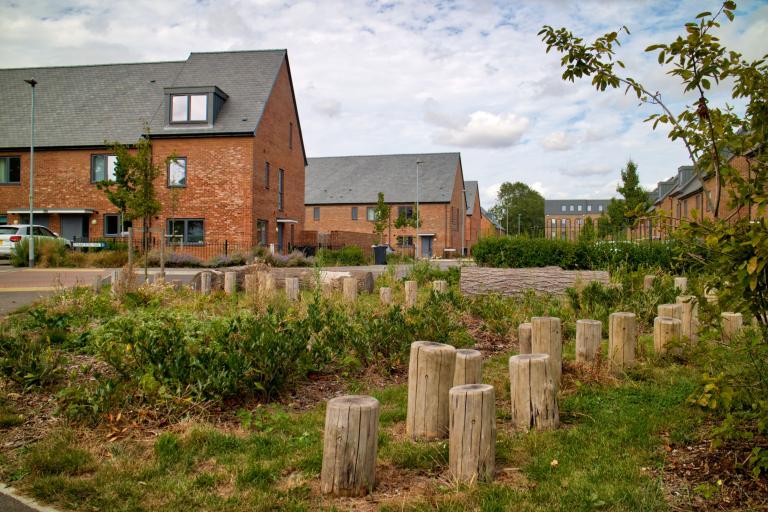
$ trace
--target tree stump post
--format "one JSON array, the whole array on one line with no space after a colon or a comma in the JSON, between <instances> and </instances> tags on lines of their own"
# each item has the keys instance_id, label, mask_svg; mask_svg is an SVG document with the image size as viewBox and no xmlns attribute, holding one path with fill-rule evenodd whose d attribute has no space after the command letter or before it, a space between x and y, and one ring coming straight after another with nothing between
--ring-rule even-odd
<instances>
[{"instance_id":1,"label":"tree stump post","mask_svg":"<svg viewBox=\"0 0 768 512\"><path fill-rule=\"evenodd\" d=\"M562 368L562 339L561 322L559 318L555 317L533 317L531 320L532 329L531 344L531 353L536 354L547 354L550 356L548 360L551 367L551 373L555 386L555 390L559 389L561 380Z\"/></svg>"},{"instance_id":2,"label":"tree stump post","mask_svg":"<svg viewBox=\"0 0 768 512\"><path fill-rule=\"evenodd\" d=\"M244 274L244 289L247 295L251 297L255 297L258 292L258 276L255 274Z\"/></svg>"},{"instance_id":3,"label":"tree stump post","mask_svg":"<svg viewBox=\"0 0 768 512\"><path fill-rule=\"evenodd\" d=\"M346 395L331 399L328 403L326 411L321 476L321 493L337 496L362 496L372 491L375 485L375 468L377 453L379 416L380 410L379 402L374 397Z\"/></svg>"},{"instance_id":4,"label":"tree stump post","mask_svg":"<svg viewBox=\"0 0 768 512\"><path fill-rule=\"evenodd\" d=\"M417 283L418 282L410 280L404 282L405 300L405 308L411 308L416 306L418 294Z\"/></svg>"},{"instance_id":5,"label":"tree stump post","mask_svg":"<svg viewBox=\"0 0 768 512\"><path fill-rule=\"evenodd\" d=\"M263 299L268 299L274 294L276 287L275 276L270 272L264 272L262 273L259 284L259 290L261 295Z\"/></svg>"},{"instance_id":6,"label":"tree stump post","mask_svg":"<svg viewBox=\"0 0 768 512\"><path fill-rule=\"evenodd\" d=\"M357 300L358 284L357 279L353 277L347 277L342 280L343 290L343 297L345 302L353 303Z\"/></svg>"},{"instance_id":7,"label":"tree stump post","mask_svg":"<svg viewBox=\"0 0 768 512\"><path fill-rule=\"evenodd\" d=\"M643 281L643 290L647 291L653 288L654 281L656 276L654 275L645 275Z\"/></svg>"},{"instance_id":8,"label":"tree stump post","mask_svg":"<svg viewBox=\"0 0 768 512\"><path fill-rule=\"evenodd\" d=\"M532 327L531 323L521 323L518 328L519 352L521 354L528 354L532 353Z\"/></svg>"},{"instance_id":9,"label":"tree stump post","mask_svg":"<svg viewBox=\"0 0 768 512\"><path fill-rule=\"evenodd\" d=\"M453 382L453 386L461 386L471 384L482 384L482 355L479 351L472 349L460 349L456 351L456 361Z\"/></svg>"},{"instance_id":10,"label":"tree stump post","mask_svg":"<svg viewBox=\"0 0 768 512\"><path fill-rule=\"evenodd\" d=\"M111 293L114 297L120 292L122 271L120 269L112 270L110 278L111 286Z\"/></svg>"},{"instance_id":11,"label":"tree stump post","mask_svg":"<svg viewBox=\"0 0 768 512\"><path fill-rule=\"evenodd\" d=\"M448 392L453 383L456 359L456 352L453 346L427 341L416 341L411 344L408 380L408 400L406 429L408 437L412 439L423 439L428 440L445 438L448 433Z\"/></svg>"},{"instance_id":12,"label":"tree stump post","mask_svg":"<svg viewBox=\"0 0 768 512\"><path fill-rule=\"evenodd\" d=\"M443 280L436 280L431 284L433 284L433 288L434 292L439 294L446 293L448 289L448 285L447 281Z\"/></svg>"},{"instance_id":13,"label":"tree stump post","mask_svg":"<svg viewBox=\"0 0 768 512\"><path fill-rule=\"evenodd\" d=\"M211 292L211 272L204 272L200 274L200 290L201 294L205 295L209 295Z\"/></svg>"},{"instance_id":14,"label":"tree stump post","mask_svg":"<svg viewBox=\"0 0 768 512\"><path fill-rule=\"evenodd\" d=\"M550 356L546 354L522 354L510 357L509 362L509 368L512 414L512 425L516 430L526 432L532 429L539 430L556 429L559 425L559 414L556 397L557 393L549 361Z\"/></svg>"},{"instance_id":15,"label":"tree stump post","mask_svg":"<svg viewBox=\"0 0 768 512\"><path fill-rule=\"evenodd\" d=\"M722 339L723 343L730 343L743 327L743 317L741 313L727 312L721 313Z\"/></svg>"},{"instance_id":16,"label":"tree stump post","mask_svg":"<svg viewBox=\"0 0 768 512\"><path fill-rule=\"evenodd\" d=\"M375 286L375 280L372 272L366 272L363 276L360 281L360 288L362 292L367 293L373 293Z\"/></svg>"},{"instance_id":17,"label":"tree stump post","mask_svg":"<svg viewBox=\"0 0 768 512\"><path fill-rule=\"evenodd\" d=\"M237 272L224 272L224 290L226 294L231 295L236 293L237 289Z\"/></svg>"},{"instance_id":18,"label":"tree stump post","mask_svg":"<svg viewBox=\"0 0 768 512\"><path fill-rule=\"evenodd\" d=\"M695 296L677 296L676 303L681 305L682 311L681 319L682 321L682 336L688 339L691 344L695 344L698 340L698 305Z\"/></svg>"},{"instance_id":19,"label":"tree stump post","mask_svg":"<svg viewBox=\"0 0 768 512\"><path fill-rule=\"evenodd\" d=\"M660 304L657 309L657 315L660 317L669 317L678 319L682 321L682 306L679 304Z\"/></svg>"},{"instance_id":20,"label":"tree stump post","mask_svg":"<svg viewBox=\"0 0 768 512\"><path fill-rule=\"evenodd\" d=\"M380 298L381 304L387 306L391 305L392 301L392 289L389 287L381 287L380 290Z\"/></svg>"},{"instance_id":21,"label":"tree stump post","mask_svg":"<svg viewBox=\"0 0 768 512\"><path fill-rule=\"evenodd\" d=\"M450 407L449 428L449 468L451 477L458 482L473 484L478 481L492 481L495 469L496 423L495 418L495 395L493 386L482 384L470 384L452 387L449 393Z\"/></svg>"},{"instance_id":22,"label":"tree stump post","mask_svg":"<svg viewBox=\"0 0 768 512\"><path fill-rule=\"evenodd\" d=\"M600 351L602 336L602 324L599 320L581 319L576 322L576 362L590 362L594 361L596 356Z\"/></svg>"},{"instance_id":23,"label":"tree stump post","mask_svg":"<svg viewBox=\"0 0 768 512\"><path fill-rule=\"evenodd\" d=\"M100 293L102 285L102 279L100 275L97 275L93 277L92 285L92 289L96 294Z\"/></svg>"},{"instance_id":24,"label":"tree stump post","mask_svg":"<svg viewBox=\"0 0 768 512\"><path fill-rule=\"evenodd\" d=\"M675 277L674 280L674 287L682 293L685 293L687 290L687 278L685 277Z\"/></svg>"},{"instance_id":25,"label":"tree stump post","mask_svg":"<svg viewBox=\"0 0 768 512\"><path fill-rule=\"evenodd\" d=\"M654 351L658 354L663 354L667 352L669 344L673 342L679 342L682 336L682 322L679 318L671 317L657 316L654 320Z\"/></svg>"},{"instance_id":26,"label":"tree stump post","mask_svg":"<svg viewBox=\"0 0 768 512\"><path fill-rule=\"evenodd\" d=\"M609 317L609 359L612 372L619 372L626 368L633 366L635 361L635 354L637 342L637 331L636 314L628 312L614 312Z\"/></svg>"},{"instance_id":27,"label":"tree stump post","mask_svg":"<svg viewBox=\"0 0 768 512\"><path fill-rule=\"evenodd\" d=\"M300 297L300 283L299 278L293 277L285 277L285 293L288 300L293 301L298 301Z\"/></svg>"}]
</instances>

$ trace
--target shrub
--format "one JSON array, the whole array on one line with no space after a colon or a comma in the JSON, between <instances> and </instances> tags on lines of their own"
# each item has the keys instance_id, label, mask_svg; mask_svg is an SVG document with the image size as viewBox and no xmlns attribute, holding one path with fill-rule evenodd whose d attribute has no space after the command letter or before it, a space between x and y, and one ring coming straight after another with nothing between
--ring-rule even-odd
<instances>
[{"instance_id":1,"label":"shrub","mask_svg":"<svg viewBox=\"0 0 768 512\"><path fill-rule=\"evenodd\" d=\"M294 250L288 255L275 254L267 253L263 255L264 262L274 267L306 267L314 265L314 258L305 256L302 252Z\"/></svg>"},{"instance_id":2,"label":"shrub","mask_svg":"<svg viewBox=\"0 0 768 512\"><path fill-rule=\"evenodd\" d=\"M480 265L495 267L509 267L513 268L530 267L558 266L567 270L577 269L592 270L612 270L622 268L630 270L656 267L668 270L680 270L686 266L685 261L676 259L681 249L676 241L654 242L612 242L580 240L574 241L540 238L533 239L525 237L482 238L473 248L473 254L476 262Z\"/></svg>"},{"instance_id":3,"label":"shrub","mask_svg":"<svg viewBox=\"0 0 768 512\"><path fill-rule=\"evenodd\" d=\"M63 266L59 262L65 261L68 250L64 242L60 240L40 238L35 237L34 252L35 261L40 263L44 266ZM10 262L12 266L19 267L28 266L29 256L29 238L25 236L22 240L15 244L10 253ZM48 262L58 263L53 265L48 265Z\"/></svg>"},{"instance_id":4,"label":"shrub","mask_svg":"<svg viewBox=\"0 0 768 512\"><path fill-rule=\"evenodd\" d=\"M57 381L63 375L59 351L51 347L50 340L39 335L23 336L0 333L0 373L12 381L26 388L47 386Z\"/></svg>"},{"instance_id":5,"label":"shrub","mask_svg":"<svg viewBox=\"0 0 768 512\"><path fill-rule=\"evenodd\" d=\"M347 246L337 250L325 249L320 249L317 254L317 258L322 264L331 266L335 265L340 266L355 266L364 265L368 263L362 248L355 246Z\"/></svg>"}]
</instances>

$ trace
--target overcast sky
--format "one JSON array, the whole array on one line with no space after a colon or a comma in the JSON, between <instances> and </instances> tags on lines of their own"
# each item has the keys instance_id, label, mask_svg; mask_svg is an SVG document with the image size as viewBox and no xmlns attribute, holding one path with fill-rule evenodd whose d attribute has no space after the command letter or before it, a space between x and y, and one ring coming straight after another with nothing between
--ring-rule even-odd
<instances>
[{"instance_id":1,"label":"overcast sky","mask_svg":"<svg viewBox=\"0 0 768 512\"><path fill-rule=\"evenodd\" d=\"M626 24L631 30L619 52L632 76L648 84L679 108L686 99L652 56L641 51L651 43L671 41L685 23L702 10L718 10L719 1L567 1L493 2L483 0L420 2L343 1L297 2L278 0L198 0L64 1L0 0L0 67L24 67L186 59L190 52L280 48L288 49L305 143L309 156L460 151L466 179L479 180L483 207L490 207L502 181L524 181L550 198L614 196L620 170L630 157L638 164L642 184L650 188L687 162L684 148L641 121L654 111L617 91L598 93L587 82L567 83L560 80L559 57L547 53L537 33L543 24L565 26L588 39ZM753 59L768 53L768 2L741 1L735 22L726 24L720 32L725 44Z\"/></svg>"}]
</instances>

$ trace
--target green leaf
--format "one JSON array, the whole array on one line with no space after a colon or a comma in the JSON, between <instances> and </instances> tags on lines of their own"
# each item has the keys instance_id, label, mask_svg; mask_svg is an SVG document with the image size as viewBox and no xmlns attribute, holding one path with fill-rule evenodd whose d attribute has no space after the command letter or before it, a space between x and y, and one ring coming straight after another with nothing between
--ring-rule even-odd
<instances>
[{"instance_id":1,"label":"green leaf","mask_svg":"<svg viewBox=\"0 0 768 512\"><path fill-rule=\"evenodd\" d=\"M699 13L696 17L696 19L698 19L712 15L712 13L708 11L706 11Z\"/></svg>"},{"instance_id":2,"label":"green leaf","mask_svg":"<svg viewBox=\"0 0 768 512\"><path fill-rule=\"evenodd\" d=\"M749 261L747 264L747 270L749 274L753 274L756 272L758 264L757 257L753 256Z\"/></svg>"}]
</instances>

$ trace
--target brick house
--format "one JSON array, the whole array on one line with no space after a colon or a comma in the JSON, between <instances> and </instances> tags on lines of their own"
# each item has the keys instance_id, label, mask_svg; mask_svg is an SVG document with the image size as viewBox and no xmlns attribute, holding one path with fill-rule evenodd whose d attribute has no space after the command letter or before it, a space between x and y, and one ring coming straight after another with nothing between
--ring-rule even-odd
<instances>
[{"instance_id":1,"label":"brick house","mask_svg":"<svg viewBox=\"0 0 768 512\"><path fill-rule=\"evenodd\" d=\"M46 225L67 238L105 238L121 236L127 224L96 184L113 176L115 161L105 141L133 145L149 127L154 162L164 170L154 185L163 210L153 221L153 228L165 227L169 242L198 246L217 239L247 246L273 243L280 249L290 245L303 227L305 152L286 50L192 53L185 61L19 69L0 69L0 95L4 106L0 113L0 222L28 222L30 114L30 86L23 81L33 77L36 81L35 223ZM171 154L178 159L166 163Z\"/></svg>"},{"instance_id":2,"label":"brick house","mask_svg":"<svg viewBox=\"0 0 768 512\"><path fill-rule=\"evenodd\" d=\"M477 181L465 181L465 193L467 200L467 205L465 221L465 246L467 251L471 253L471 249L478 241L480 234L482 215L479 194L479 187Z\"/></svg>"},{"instance_id":3,"label":"brick house","mask_svg":"<svg viewBox=\"0 0 768 512\"><path fill-rule=\"evenodd\" d=\"M481 207L480 211L481 215L480 231L479 236L480 238L506 235L506 230L492 214Z\"/></svg>"},{"instance_id":4,"label":"brick house","mask_svg":"<svg viewBox=\"0 0 768 512\"><path fill-rule=\"evenodd\" d=\"M545 200L545 237L550 238L558 238L566 240L577 240L586 218L591 218L597 231L597 221L607 210L610 199L565 199L563 200Z\"/></svg>"},{"instance_id":5,"label":"brick house","mask_svg":"<svg viewBox=\"0 0 768 512\"><path fill-rule=\"evenodd\" d=\"M395 228L394 221L400 215L411 217L415 215L417 162L421 162L419 174L419 214L421 226L418 230L421 253L424 257L441 256L450 257L460 254L463 248L464 214L467 209L460 153L439 153L435 154L417 154L350 156L315 158L308 159L305 194L305 230L321 233L336 231L374 233L373 223L379 192L383 192L385 202L390 206L390 222L383 235L383 242L407 252L415 250L417 229L410 227Z\"/></svg>"}]
</instances>

